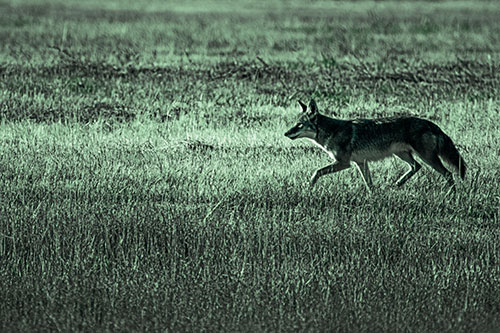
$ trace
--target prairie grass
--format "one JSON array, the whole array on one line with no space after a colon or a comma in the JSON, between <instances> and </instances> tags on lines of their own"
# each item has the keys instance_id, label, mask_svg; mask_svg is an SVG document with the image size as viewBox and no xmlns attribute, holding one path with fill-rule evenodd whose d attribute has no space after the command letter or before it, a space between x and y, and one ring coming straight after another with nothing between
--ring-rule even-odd
<instances>
[{"instance_id":1,"label":"prairie grass","mask_svg":"<svg viewBox=\"0 0 500 333\"><path fill-rule=\"evenodd\" d=\"M500 326L500 240L499 133L500 7L494 2L451 1L447 2L262 2L125 2L121 1L45 2L19 0L0 3L0 284L0 331L280 331L425 332L496 332ZM314 96L324 114L341 118L372 117L413 114L436 122L457 144L469 167L466 181L458 184L457 193L448 195L443 177L425 167L400 190L391 186L407 166L393 158L372 165L375 191L370 196L354 168L321 179L313 190L307 184L313 170L329 163L328 157L308 142L291 141L283 136L298 114L297 99L307 100Z\"/></svg>"}]
</instances>

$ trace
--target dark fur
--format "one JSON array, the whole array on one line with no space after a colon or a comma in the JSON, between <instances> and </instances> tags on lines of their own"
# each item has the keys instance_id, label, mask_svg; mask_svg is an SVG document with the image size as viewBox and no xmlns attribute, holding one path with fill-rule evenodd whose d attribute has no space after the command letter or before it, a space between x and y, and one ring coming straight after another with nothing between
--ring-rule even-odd
<instances>
[{"instance_id":1,"label":"dark fur","mask_svg":"<svg viewBox=\"0 0 500 333\"><path fill-rule=\"evenodd\" d=\"M348 167L351 161L356 162L369 186L371 179L367 162L385 158L393 154L398 156L409 164L411 168L396 184L401 185L422 167L412 156L414 152L424 161L446 178L451 186L453 179L451 174L443 165L440 158L455 168L461 178L465 179L466 165L452 141L437 125L427 120L415 117L408 117L343 120L331 118L320 114L314 101L311 101L309 109L300 101L303 113L298 124L284 134L293 139L300 137L308 137L312 139L327 151L337 161L333 164L320 169L313 176L313 184L324 174L340 171Z\"/></svg>"}]
</instances>

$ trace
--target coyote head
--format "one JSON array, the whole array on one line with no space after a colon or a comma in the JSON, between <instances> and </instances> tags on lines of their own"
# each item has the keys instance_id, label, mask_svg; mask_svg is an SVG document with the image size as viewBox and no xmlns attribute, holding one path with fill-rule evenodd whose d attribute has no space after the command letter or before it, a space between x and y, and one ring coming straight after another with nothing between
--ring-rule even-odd
<instances>
[{"instance_id":1,"label":"coyote head","mask_svg":"<svg viewBox=\"0 0 500 333\"><path fill-rule=\"evenodd\" d=\"M302 109L302 113L299 118L297 124L286 132L284 135L291 139L304 138L316 139L317 133L317 122L318 108L314 100L311 100L308 108L302 101L298 101Z\"/></svg>"}]
</instances>

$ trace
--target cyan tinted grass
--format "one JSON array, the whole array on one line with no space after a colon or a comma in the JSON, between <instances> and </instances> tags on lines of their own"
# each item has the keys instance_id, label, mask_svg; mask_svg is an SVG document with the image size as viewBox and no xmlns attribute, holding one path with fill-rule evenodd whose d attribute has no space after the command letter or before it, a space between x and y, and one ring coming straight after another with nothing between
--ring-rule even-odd
<instances>
[{"instance_id":1,"label":"cyan tinted grass","mask_svg":"<svg viewBox=\"0 0 500 333\"><path fill-rule=\"evenodd\" d=\"M258 5L251 3L191 5L154 2L141 5L110 1L43 5L12 1L0 11L5 33L0 54L0 184L1 327L6 330L266 331L317 330L366 332L381 331L496 331L500 311L499 258L498 123L499 100L497 8L492 2L383 3L298 3ZM466 181L458 184L456 193L448 195L443 178L425 167L399 190L391 185L405 170L407 165L395 158L371 165L376 190L370 195L355 167L323 178L310 190L309 179L314 170L332 162L308 141L291 141L282 135L292 125L299 110L296 100L314 97L325 114L342 118L391 116L404 113L427 118L439 125L456 143L469 168Z\"/></svg>"}]
</instances>

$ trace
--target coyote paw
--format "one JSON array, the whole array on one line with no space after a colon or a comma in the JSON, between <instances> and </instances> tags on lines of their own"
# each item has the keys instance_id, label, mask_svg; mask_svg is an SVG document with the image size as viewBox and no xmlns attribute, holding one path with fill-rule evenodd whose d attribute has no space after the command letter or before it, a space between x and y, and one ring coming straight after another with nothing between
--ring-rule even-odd
<instances>
[{"instance_id":1,"label":"coyote paw","mask_svg":"<svg viewBox=\"0 0 500 333\"><path fill-rule=\"evenodd\" d=\"M312 188L316 183L319 177L317 173L315 172L311 178L310 187Z\"/></svg>"}]
</instances>

